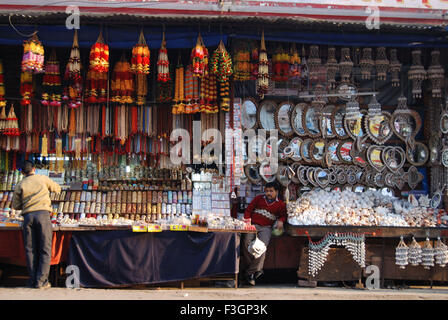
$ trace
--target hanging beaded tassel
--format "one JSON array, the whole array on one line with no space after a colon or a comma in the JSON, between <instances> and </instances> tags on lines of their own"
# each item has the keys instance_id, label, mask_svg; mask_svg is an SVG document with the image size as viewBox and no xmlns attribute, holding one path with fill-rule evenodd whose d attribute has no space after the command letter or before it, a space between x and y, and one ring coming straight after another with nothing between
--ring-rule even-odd
<instances>
[{"instance_id":1,"label":"hanging beaded tassel","mask_svg":"<svg viewBox=\"0 0 448 320\"><path fill-rule=\"evenodd\" d=\"M422 255L421 253L422 259L422 263L421 263L424 267L425 269L429 269L434 266L434 250L431 245L429 238L426 238L425 244L423 245L422 250Z\"/></svg>"},{"instance_id":2,"label":"hanging beaded tassel","mask_svg":"<svg viewBox=\"0 0 448 320\"><path fill-rule=\"evenodd\" d=\"M208 74L208 63L209 55L208 50L204 44L201 35L199 33L196 45L192 50L191 57L191 64L192 68L193 76L202 78L204 76Z\"/></svg>"},{"instance_id":3,"label":"hanging beaded tassel","mask_svg":"<svg viewBox=\"0 0 448 320\"><path fill-rule=\"evenodd\" d=\"M352 97L352 99L348 102L346 104L346 114L345 119L353 120L357 120L359 118L360 114L359 103L356 99L356 97Z\"/></svg>"},{"instance_id":4,"label":"hanging beaded tassel","mask_svg":"<svg viewBox=\"0 0 448 320\"><path fill-rule=\"evenodd\" d=\"M129 104L133 103L134 89L134 83L133 76L129 62L125 61L124 55L121 60L122 61L117 62L114 68L111 83L111 94L112 96L110 100L113 102L125 104Z\"/></svg>"},{"instance_id":5,"label":"hanging beaded tassel","mask_svg":"<svg viewBox=\"0 0 448 320\"><path fill-rule=\"evenodd\" d=\"M421 62L421 50L415 50L413 51L412 52L412 64L408 73L408 77L412 82L412 93L414 98L421 98L422 90L421 85L422 87L422 83L426 78L426 72Z\"/></svg>"},{"instance_id":6,"label":"hanging beaded tassel","mask_svg":"<svg viewBox=\"0 0 448 320\"><path fill-rule=\"evenodd\" d=\"M438 50L434 50L431 52L432 60L431 64L428 70L428 78L430 79L431 83L432 92L432 96L436 98L440 98L442 95L442 91L441 89L443 85L444 75L444 70L440 64L439 59L440 55L440 51Z\"/></svg>"},{"instance_id":7,"label":"hanging beaded tassel","mask_svg":"<svg viewBox=\"0 0 448 320\"><path fill-rule=\"evenodd\" d=\"M377 75L377 80L386 80L388 67L389 67L389 60L387 59L386 48L384 47L378 47L377 50L375 63Z\"/></svg>"},{"instance_id":8,"label":"hanging beaded tassel","mask_svg":"<svg viewBox=\"0 0 448 320\"><path fill-rule=\"evenodd\" d=\"M4 107L6 106L5 93L4 81L3 68L3 64L1 60L0 61L0 107Z\"/></svg>"},{"instance_id":9,"label":"hanging beaded tassel","mask_svg":"<svg viewBox=\"0 0 448 320\"><path fill-rule=\"evenodd\" d=\"M400 85L400 73L402 64L398 61L397 54L397 49L391 49L390 54L390 59L389 70L391 74L392 79L391 79L393 88L394 87L399 87Z\"/></svg>"},{"instance_id":10,"label":"hanging beaded tassel","mask_svg":"<svg viewBox=\"0 0 448 320\"><path fill-rule=\"evenodd\" d=\"M376 118L381 116L382 112L381 108L381 104L377 101L376 96L374 94L369 104L368 105L368 116L371 118Z\"/></svg>"},{"instance_id":11,"label":"hanging beaded tassel","mask_svg":"<svg viewBox=\"0 0 448 320\"><path fill-rule=\"evenodd\" d=\"M259 53L258 73L257 82L257 92L261 100L262 99L263 99L265 94L267 93L269 85L269 63L266 48L264 36L264 29L262 33L261 45Z\"/></svg>"},{"instance_id":12,"label":"hanging beaded tassel","mask_svg":"<svg viewBox=\"0 0 448 320\"><path fill-rule=\"evenodd\" d=\"M327 69L327 79L329 88L332 89L336 87L336 75L339 69L339 65L338 64L335 56L336 50L333 46L328 48Z\"/></svg>"},{"instance_id":13,"label":"hanging beaded tassel","mask_svg":"<svg viewBox=\"0 0 448 320\"><path fill-rule=\"evenodd\" d=\"M353 63L350 56L350 48L342 48L341 51L341 60L339 64L339 68L341 76L341 81L346 83L350 81L351 74L353 67Z\"/></svg>"},{"instance_id":14,"label":"hanging beaded tassel","mask_svg":"<svg viewBox=\"0 0 448 320\"><path fill-rule=\"evenodd\" d=\"M78 108L82 103L83 81L81 72L82 66L78 42L77 30L75 30L74 38L69 60L65 70L64 79L63 99L68 107L73 108Z\"/></svg>"},{"instance_id":15,"label":"hanging beaded tassel","mask_svg":"<svg viewBox=\"0 0 448 320\"><path fill-rule=\"evenodd\" d=\"M21 73L20 84L20 93L22 97L21 102L21 106L26 106L31 104L31 99L33 96L33 76L31 72L23 72Z\"/></svg>"},{"instance_id":16,"label":"hanging beaded tassel","mask_svg":"<svg viewBox=\"0 0 448 320\"><path fill-rule=\"evenodd\" d=\"M24 52L22 60L22 72L40 73L44 73L44 48L42 44L38 39L36 32L31 39L24 41Z\"/></svg>"},{"instance_id":17,"label":"hanging beaded tassel","mask_svg":"<svg viewBox=\"0 0 448 320\"><path fill-rule=\"evenodd\" d=\"M9 136L19 136L20 132L18 124L18 119L15 113L14 109L14 105L11 105L11 107L8 114L6 118L5 127L3 134Z\"/></svg>"},{"instance_id":18,"label":"hanging beaded tassel","mask_svg":"<svg viewBox=\"0 0 448 320\"><path fill-rule=\"evenodd\" d=\"M141 30L138 43L132 48L131 71L137 74L149 74L150 70L150 51L148 47L142 30Z\"/></svg>"},{"instance_id":19,"label":"hanging beaded tassel","mask_svg":"<svg viewBox=\"0 0 448 320\"><path fill-rule=\"evenodd\" d=\"M158 82L168 82L170 79L169 64L165 38L165 32L163 32L163 35L161 47L159 51L159 53L157 65L158 70L157 79Z\"/></svg>"},{"instance_id":20,"label":"hanging beaded tassel","mask_svg":"<svg viewBox=\"0 0 448 320\"><path fill-rule=\"evenodd\" d=\"M301 76L301 67L300 69L301 60L295 43L292 44L290 55L290 61L289 79L292 80L299 80Z\"/></svg>"},{"instance_id":21,"label":"hanging beaded tassel","mask_svg":"<svg viewBox=\"0 0 448 320\"><path fill-rule=\"evenodd\" d=\"M409 249L406 245L403 239L403 236L400 236L400 241L398 245L395 250L395 264L399 266L400 269L405 269L405 268L408 264L408 255Z\"/></svg>"},{"instance_id":22,"label":"hanging beaded tassel","mask_svg":"<svg viewBox=\"0 0 448 320\"><path fill-rule=\"evenodd\" d=\"M314 45L310 47L310 53L307 61L308 65L309 75L309 79L314 81L318 79L321 65L321 60L319 56L319 47Z\"/></svg>"},{"instance_id":23,"label":"hanging beaded tassel","mask_svg":"<svg viewBox=\"0 0 448 320\"><path fill-rule=\"evenodd\" d=\"M363 51L362 57L359 64L361 69L361 78L364 79L369 80L371 77L371 73L374 62L372 58L372 48L364 48Z\"/></svg>"},{"instance_id":24,"label":"hanging beaded tassel","mask_svg":"<svg viewBox=\"0 0 448 320\"><path fill-rule=\"evenodd\" d=\"M45 73L43 79L43 90L41 103L45 106L57 107L61 106L61 95L62 91L61 82L59 63L56 58L56 54L54 49L45 67Z\"/></svg>"},{"instance_id":25,"label":"hanging beaded tassel","mask_svg":"<svg viewBox=\"0 0 448 320\"><path fill-rule=\"evenodd\" d=\"M443 243L440 237L439 236L435 247L434 250L435 263L441 267L445 267L448 262L448 246Z\"/></svg>"},{"instance_id":26,"label":"hanging beaded tassel","mask_svg":"<svg viewBox=\"0 0 448 320\"><path fill-rule=\"evenodd\" d=\"M413 238L412 242L409 246L408 260L410 265L414 266L418 266L422 261L422 251L421 247L417 242L413 236Z\"/></svg>"}]
</instances>

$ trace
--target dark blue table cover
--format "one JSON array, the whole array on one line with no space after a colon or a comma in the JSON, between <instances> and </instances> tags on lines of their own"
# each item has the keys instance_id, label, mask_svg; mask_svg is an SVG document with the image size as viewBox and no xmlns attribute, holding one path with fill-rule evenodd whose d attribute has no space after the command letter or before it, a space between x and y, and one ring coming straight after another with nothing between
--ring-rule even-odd
<instances>
[{"instance_id":1,"label":"dark blue table cover","mask_svg":"<svg viewBox=\"0 0 448 320\"><path fill-rule=\"evenodd\" d=\"M111 231L73 232L68 254L68 265L76 265L79 269L80 287L104 287L121 286L137 284L149 284L184 280L196 278L227 274L234 274L239 272L239 234L222 232L212 233L181 232L167 231L156 233L134 233L128 230Z\"/></svg>"}]
</instances>

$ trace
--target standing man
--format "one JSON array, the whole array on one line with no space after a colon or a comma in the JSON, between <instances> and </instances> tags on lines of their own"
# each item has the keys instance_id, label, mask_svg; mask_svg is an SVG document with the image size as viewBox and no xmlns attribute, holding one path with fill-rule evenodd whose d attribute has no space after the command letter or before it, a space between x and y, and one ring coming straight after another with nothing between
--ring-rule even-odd
<instances>
[{"instance_id":1,"label":"standing man","mask_svg":"<svg viewBox=\"0 0 448 320\"><path fill-rule=\"evenodd\" d=\"M16 210L22 210L22 214L24 218L23 227L23 235L27 264L30 277L28 284L29 287L40 288L47 288L51 287L48 279L51 261L52 237L53 231L50 216L52 210L49 192L61 193L61 187L47 176L39 175L35 175L35 165L30 161L25 161L22 170L22 174L26 177L15 187L12 203L12 208Z\"/></svg>"},{"instance_id":2,"label":"standing man","mask_svg":"<svg viewBox=\"0 0 448 320\"><path fill-rule=\"evenodd\" d=\"M264 243L267 249L271 236L272 227L275 222L277 222L277 229L283 230L283 224L286 220L286 204L282 201L278 199L279 185L275 182L270 182L265 185L265 194L256 196L245 210L244 217L246 219L250 218L252 224L257 228L257 237ZM244 272L244 278L249 285L254 286L256 281L263 273L263 268L266 252L263 253L260 257L256 258L249 252L248 247L255 238L255 234L245 234L242 251L243 251L243 261L246 268Z\"/></svg>"}]
</instances>

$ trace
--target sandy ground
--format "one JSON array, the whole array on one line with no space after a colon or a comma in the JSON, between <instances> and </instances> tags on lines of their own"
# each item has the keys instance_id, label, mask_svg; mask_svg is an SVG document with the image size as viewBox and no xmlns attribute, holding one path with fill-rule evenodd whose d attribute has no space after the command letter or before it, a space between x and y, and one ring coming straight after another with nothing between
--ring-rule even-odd
<instances>
[{"instance_id":1,"label":"sandy ground","mask_svg":"<svg viewBox=\"0 0 448 320\"><path fill-rule=\"evenodd\" d=\"M264 286L260 285L254 288L240 288L236 289L222 288L200 288L170 289L165 288L161 289L77 289L55 288L46 289L10 288L0 288L0 300L32 300L43 299L66 300L90 300L94 299L101 300L347 300L351 299L362 300L448 300L448 288L391 290L387 289L373 290L366 290L339 288L301 288L290 285L274 285Z\"/></svg>"}]
</instances>

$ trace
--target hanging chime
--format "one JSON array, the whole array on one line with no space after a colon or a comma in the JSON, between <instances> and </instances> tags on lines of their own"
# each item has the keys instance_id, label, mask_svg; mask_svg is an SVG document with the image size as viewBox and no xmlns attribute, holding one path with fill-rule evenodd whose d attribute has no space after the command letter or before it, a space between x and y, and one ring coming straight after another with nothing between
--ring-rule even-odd
<instances>
[{"instance_id":1,"label":"hanging chime","mask_svg":"<svg viewBox=\"0 0 448 320\"><path fill-rule=\"evenodd\" d=\"M336 54L336 50L335 47L330 47L328 48L327 69L327 79L329 88L332 89L336 87L336 75L339 69L339 66L337 62L335 54Z\"/></svg>"},{"instance_id":2,"label":"hanging chime","mask_svg":"<svg viewBox=\"0 0 448 320\"><path fill-rule=\"evenodd\" d=\"M410 245L409 246L408 260L410 265L414 266L418 266L422 261L422 251L421 247L415 239L413 236L413 239Z\"/></svg>"},{"instance_id":3,"label":"hanging chime","mask_svg":"<svg viewBox=\"0 0 448 320\"><path fill-rule=\"evenodd\" d=\"M6 106L5 93L4 81L3 68L3 64L1 60L0 61L0 107L4 107Z\"/></svg>"},{"instance_id":4,"label":"hanging chime","mask_svg":"<svg viewBox=\"0 0 448 320\"><path fill-rule=\"evenodd\" d=\"M260 98L263 99L268 90L269 84L269 63L266 48L264 36L264 29L262 32L261 44L259 54L258 72L257 83L257 92Z\"/></svg>"},{"instance_id":5,"label":"hanging chime","mask_svg":"<svg viewBox=\"0 0 448 320\"><path fill-rule=\"evenodd\" d=\"M309 56L307 60L309 73L309 79L312 80L316 80L319 78L319 74L321 65L321 60L319 56L319 47L315 45L311 46L310 47L310 52Z\"/></svg>"},{"instance_id":6,"label":"hanging chime","mask_svg":"<svg viewBox=\"0 0 448 320\"><path fill-rule=\"evenodd\" d=\"M441 267L445 267L448 262L448 246L443 243L440 237L439 236L435 247L434 250L435 263Z\"/></svg>"},{"instance_id":7,"label":"hanging chime","mask_svg":"<svg viewBox=\"0 0 448 320\"><path fill-rule=\"evenodd\" d=\"M423 245L421 254L421 258L422 260L421 265L424 266L424 269L430 269L430 267L434 267L434 249L433 249L431 244L429 238L426 238L425 244Z\"/></svg>"},{"instance_id":8,"label":"hanging chime","mask_svg":"<svg viewBox=\"0 0 448 320\"><path fill-rule=\"evenodd\" d=\"M44 48L41 42L39 41L36 32L29 40L24 41L23 48L24 46L24 52L22 60L22 72L40 73L44 73Z\"/></svg>"},{"instance_id":9,"label":"hanging chime","mask_svg":"<svg viewBox=\"0 0 448 320\"><path fill-rule=\"evenodd\" d=\"M350 56L350 48L342 48L341 51L341 60L339 64L339 68L341 76L341 80L344 84L350 81L352 71L353 67L353 63Z\"/></svg>"},{"instance_id":10,"label":"hanging chime","mask_svg":"<svg viewBox=\"0 0 448 320\"><path fill-rule=\"evenodd\" d=\"M386 48L384 47L378 47L376 53L376 58L375 63L377 76L377 80L383 81L386 80L387 75L387 71L389 67L389 60L387 59Z\"/></svg>"},{"instance_id":11,"label":"hanging chime","mask_svg":"<svg viewBox=\"0 0 448 320\"><path fill-rule=\"evenodd\" d=\"M390 57L391 57L390 61L389 68L391 75L392 87L396 87L400 86L400 73L402 64L398 61L397 53L397 49L391 49L390 52Z\"/></svg>"},{"instance_id":12,"label":"hanging chime","mask_svg":"<svg viewBox=\"0 0 448 320\"><path fill-rule=\"evenodd\" d=\"M444 70L440 64L439 59L440 55L440 51L438 50L433 50L431 53L432 58L430 67L428 69L428 77L431 82L432 96L436 98L440 98L442 95L442 91L441 89L443 85L444 75Z\"/></svg>"},{"instance_id":13,"label":"hanging chime","mask_svg":"<svg viewBox=\"0 0 448 320\"><path fill-rule=\"evenodd\" d=\"M61 105L61 96L62 92L60 70L59 63L57 60L55 51L53 50L51 55L45 66L45 73L43 79L43 90L41 103L45 106L60 107Z\"/></svg>"},{"instance_id":14,"label":"hanging chime","mask_svg":"<svg viewBox=\"0 0 448 320\"><path fill-rule=\"evenodd\" d=\"M408 264L408 255L409 249L406 245L403 239L403 236L400 236L400 241L398 245L395 250L395 264L399 266L400 269L405 269L405 268Z\"/></svg>"},{"instance_id":15,"label":"hanging chime","mask_svg":"<svg viewBox=\"0 0 448 320\"><path fill-rule=\"evenodd\" d=\"M372 58L372 48L364 48L363 50L362 57L359 63L361 70L361 78L367 80L369 80L371 76L371 73L374 62Z\"/></svg>"},{"instance_id":16,"label":"hanging chime","mask_svg":"<svg viewBox=\"0 0 448 320\"><path fill-rule=\"evenodd\" d=\"M82 103L83 80L81 72L82 66L79 47L78 41L77 30L75 30L74 38L72 48L70 53L70 57L67 64L64 76L64 88L63 99L68 107L73 108L78 108Z\"/></svg>"},{"instance_id":17,"label":"hanging chime","mask_svg":"<svg viewBox=\"0 0 448 320\"><path fill-rule=\"evenodd\" d=\"M412 50L412 64L408 73L408 77L412 82L412 93L414 98L421 98L422 92L422 83L426 78L426 72L421 62L421 50Z\"/></svg>"}]
</instances>

